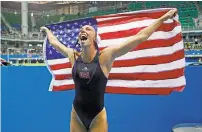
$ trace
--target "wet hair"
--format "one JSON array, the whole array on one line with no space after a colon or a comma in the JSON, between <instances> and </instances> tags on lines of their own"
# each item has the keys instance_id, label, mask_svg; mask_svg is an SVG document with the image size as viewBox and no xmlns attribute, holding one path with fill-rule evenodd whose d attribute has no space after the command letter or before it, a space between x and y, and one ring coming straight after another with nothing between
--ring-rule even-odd
<instances>
[{"instance_id":1,"label":"wet hair","mask_svg":"<svg viewBox=\"0 0 202 132\"><path fill-rule=\"evenodd\" d=\"M97 51L98 53L99 51L99 49L97 41L95 41L94 44L95 48Z\"/></svg>"}]
</instances>

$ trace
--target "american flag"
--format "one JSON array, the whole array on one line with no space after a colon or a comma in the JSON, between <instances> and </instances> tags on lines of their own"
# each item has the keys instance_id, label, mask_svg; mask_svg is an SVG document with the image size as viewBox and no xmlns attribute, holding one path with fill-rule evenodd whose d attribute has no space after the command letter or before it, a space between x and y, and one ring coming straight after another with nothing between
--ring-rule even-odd
<instances>
[{"instance_id":1,"label":"american flag","mask_svg":"<svg viewBox=\"0 0 202 132\"><path fill-rule=\"evenodd\" d=\"M108 81L106 92L108 93L135 94L154 94L167 95L174 91L181 92L185 88L186 82L184 74L185 62L184 49L181 31L181 26L178 20L178 14L176 17L166 21L150 36L148 40L144 42L126 54L116 59L111 70ZM92 25L96 30L101 39L100 43L98 45L100 50L101 50L109 46L116 45L123 43L144 28L150 25L158 18L165 14L169 9L159 9L146 10L99 16L54 24L47 25L47 26L59 40L62 43L66 46L74 49L80 51L81 47L76 43L80 28L85 25ZM49 44L47 38L44 42L44 55L47 66L53 77L49 89L51 91L61 91L74 89L74 83L72 77L72 68L69 59L65 57Z\"/></svg>"}]
</instances>

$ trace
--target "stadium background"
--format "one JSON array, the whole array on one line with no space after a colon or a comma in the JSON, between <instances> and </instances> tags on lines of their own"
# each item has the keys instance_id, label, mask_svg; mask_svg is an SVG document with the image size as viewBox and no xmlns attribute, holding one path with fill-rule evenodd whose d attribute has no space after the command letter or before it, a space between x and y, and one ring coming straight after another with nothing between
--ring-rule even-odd
<instances>
[{"instance_id":1,"label":"stadium background","mask_svg":"<svg viewBox=\"0 0 202 132\"><path fill-rule=\"evenodd\" d=\"M77 2L31 2L26 3L16 2L8 2L2 1L1 4L2 9L1 18L1 50L2 58L14 64L21 65L30 65L30 63L33 65L44 65L42 54L42 47L43 41L45 36L39 32L40 27L50 23L54 23L76 19L107 14L113 14L113 13L130 11L147 9L158 8L174 7L178 9L179 16L183 31L183 36L185 48L186 58L186 62L200 62L202 53L202 22L201 11L202 2L181 1L179 2L175 1L163 2L158 1L154 2L135 2L129 1L119 2L113 1L109 2L105 1Z\"/></svg>"},{"instance_id":2,"label":"stadium background","mask_svg":"<svg viewBox=\"0 0 202 132\"><path fill-rule=\"evenodd\" d=\"M174 7L178 9L179 17L182 27L186 58L187 66L185 71L187 82L187 88L181 93L174 93L168 97L164 96L151 96L153 97L143 96L115 95L106 94L106 106L108 109L109 131L114 131L118 132L127 131L137 131L146 132L150 131L161 132L170 132L172 127L177 124L182 123L202 122L202 107L201 103L202 83L201 79L202 71L200 64L202 60L202 2L182 1L162 1L155 2L151 1L145 2L137 1L82 1L78 2L74 1L50 2L35 2L37 1L23 2L1 1L1 58L15 66L8 67L2 67L2 132L38 132L47 131L52 132L57 131L64 132L69 130L69 120L70 108L74 95L73 91L54 93L49 93L48 88L51 78L51 76L44 64L42 53L43 41L45 36L39 32L40 27L47 24L54 23L76 19L93 16L145 9ZM125 113L120 115L123 111Z\"/></svg>"}]
</instances>

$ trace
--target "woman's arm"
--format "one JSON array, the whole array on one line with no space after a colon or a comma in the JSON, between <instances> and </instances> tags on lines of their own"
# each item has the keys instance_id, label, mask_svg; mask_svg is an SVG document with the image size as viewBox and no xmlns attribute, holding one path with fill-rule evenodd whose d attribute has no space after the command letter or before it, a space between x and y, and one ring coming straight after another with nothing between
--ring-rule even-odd
<instances>
[{"instance_id":1,"label":"woman's arm","mask_svg":"<svg viewBox=\"0 0 202 132\"><path fill-rule=\"evenodd\" d=\"M173 9L169 11L164 15L155 21L154 23L140 31L140 32L124 43L118 46L109 47L108 49L106 48L107 53L108 55L111 54L112 59L114 59L127 53L131 50L133 49L139 44L145 41L159 28L162 23L170 18L174 17L177 11L177 9Z\"/></svg>"},{"instance_id":2,"label":"woman's arm","mask_svg":"<svg viewBox=\"0 0 202 132\"><path fill-rule=\"evenodd\" d=\"M58 41L58 40L47 27L41 27L41 31L42 31L46 32L49 42L55 49L56 47L56 51L57 50L62 54L67 57L68 57L72 56L73 52L73 49L67 47Z\"/></svg>"}]
</instances>

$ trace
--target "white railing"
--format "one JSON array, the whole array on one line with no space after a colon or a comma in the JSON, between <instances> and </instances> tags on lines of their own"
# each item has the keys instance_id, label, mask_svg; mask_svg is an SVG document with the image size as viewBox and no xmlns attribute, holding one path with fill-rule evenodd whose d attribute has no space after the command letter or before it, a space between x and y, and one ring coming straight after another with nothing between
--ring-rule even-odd
<instances>
[{"instance_id":1,"label":"white railing","mask_svg":"<svg viewBox=\"0 0 202 132\"><path fill-rule=\"evenodd\" d=\"M184 33L189 32L194 32L192 31L198 32L202 32L202 27L198 27L188 26L186 27L182 27L182 30Z\"/></svg>"},{"instance_id":2,"label":"white railing","mask_svg":"<svg viewBox=\"0 0 202 132\"><path fill-rule=\"evenodd\" d=\"M16 41L27 40L28 41L32 40L36 41L43 42L43 40L46 38L44 36L40 34L41 35L35 36L34 36L31 34L27 35L27 36L16 34L10 34L12 35L8 34L1 34L1 40Z\"/></svg>"}]
</instances>

